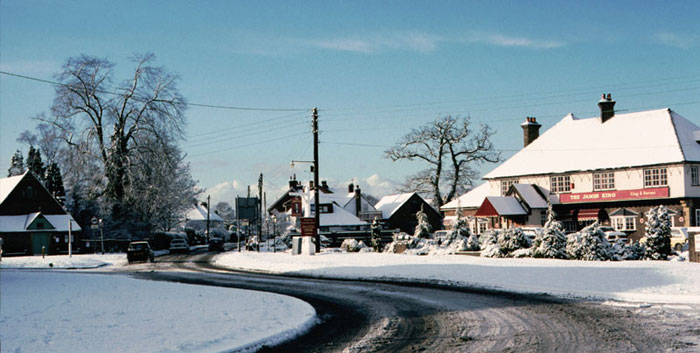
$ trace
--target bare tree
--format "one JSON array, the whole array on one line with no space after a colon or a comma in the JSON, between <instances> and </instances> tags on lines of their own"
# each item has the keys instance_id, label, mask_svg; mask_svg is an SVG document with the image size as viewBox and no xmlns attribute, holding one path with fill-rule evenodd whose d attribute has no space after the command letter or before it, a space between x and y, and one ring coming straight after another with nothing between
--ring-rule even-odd
<instances>
[{"instance_id":1,"label":"bare tree","mask_svg":"<svg viewBox=\"0 0 700 353\"><path fill-rule=\"evenodd\" d=\"M185 101L177 88L178 77L161 67L153 66L154 55L148 54L134 57L135 66L132 76L112 87L114 64L106 59L82 55L68 60L56 78L63 84L56 87L56 95L52 108L53 118L42 120L53 125L68 145L82 149L83 153L90 153L100 159L106 180L105 193L118 204L124 200L126 191L133 177L130 172L138 139L146 137L158 140L181 138L184 121Z\"/></svg>"},{"instance_id":2,"label":"bare tree","mask_svg":"<svg viewBox=\"0 0 700 353\"><path fill-rule=\"evenodd\" d=\"M406 191L415 191L421 193L430 193L433 198L433 204L439 207L448 202L468 187L476 176L474 166L486 162L494 163L500 161L500 153L494 151L490 138L494 132L485 124L481 124L474 130L469 117L460 117L444 116L416 129L405 135L392 147L385 151L385 156L393 161L402 160L418 160L427 163L429 167L407 178L402 188Z\"/></svg>"}]
</instances>

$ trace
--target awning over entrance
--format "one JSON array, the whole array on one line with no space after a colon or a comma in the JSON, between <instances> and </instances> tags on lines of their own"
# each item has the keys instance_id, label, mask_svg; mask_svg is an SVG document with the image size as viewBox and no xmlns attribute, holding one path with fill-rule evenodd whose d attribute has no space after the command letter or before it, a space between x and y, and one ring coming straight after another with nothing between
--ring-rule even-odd
<instances>
[{"instance_id":1,"label":"awning over entrance","mask_svg":"<svg viewBox=\"0 0 700 353\"><path fill-rule=\"evenodd\" d=\"M579 210L578 215L577 217L579 221L592 220L597 220L600 209L583 209Z\"/></svg>"},{"instance_id":2,"label":"awning over entrance","mask_svg":"<svg viewBox=\"0 0 700 353\"><path fill-rule=\"evenodd\" d=\"M511 196L505 197L488 196L482 203L482 204L475 214L476 217L486 217L509 216L527 215L527 213L520 204L516 198Z\"/></svg>"}]
</instances>

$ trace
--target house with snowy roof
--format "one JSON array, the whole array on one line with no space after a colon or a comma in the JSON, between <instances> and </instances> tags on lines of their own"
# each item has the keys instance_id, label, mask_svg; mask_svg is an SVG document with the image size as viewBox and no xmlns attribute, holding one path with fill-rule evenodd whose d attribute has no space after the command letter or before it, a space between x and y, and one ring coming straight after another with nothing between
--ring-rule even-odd
<instances>
[{"instance_id":1,"label":"house with snowy roof","mask_svg":"<svg viewBox=\"0 0 700 353\"><path fill-rule=\"evenodd\" d=\"M512 186L519 184L537 185L537 191L550 193L543 199L552 201L556 213L568 231L575 231L592 222L597 221L628 233L633 240L643 236L646 211L653 207L663 205L671 209L673 226L700 226L700 127L668 108L622 114L615 114L615 102L608 93L598 103L601 113L599 117L579 118L570 113L540 136L539 131L540 125L535 118L529 118L522 124L524 148L482 177L488 185L487 197L513 197ZM492 227L536 223L538 210L532 207L525 219L512 199L505 200L486 198L475 215L479 217L487 217Z\"/></svg>"},{"instance_id":2,"label":"house with snowy roof","mask_svg":"<svg viewBox=\"0 0 700 353\"><path fill-rule=\"evenodd\" d=\"M3 240L3 255L19 254L24 255L33 255L42 254L42 248L46 254L58 254L68 251L68 236L69 228L73 235L73 250L79 252L82 248L82 243L78 241L80 236L81 228L44 186L31 172L28 171L21 175L0 179L0 236Z\"/></svg>"},{"instance_id":3,"label":"house with snowy roof","mask_svg":"<svg viewBox=\"0 0 700 353\"><path fill-rule=\"evenodd\" d=\"M201 230L206 229L207 218L209 220L209 224L210 228L215 228L224 225L224 219L214 212L208 212L206 205L206 203L200 203L195 205L185 213L185 226L191 228Z\"/></svg>"},{"instance_id":4,"label":"house with snowy roof","mask_svg":"<svg viewBox=\"0 0 700 353\"><path fill-rule=\"evenodd\" d=\"M442 228L442 217L439 212L419 195L415 193L406 193L384 196L380 201L375 204L375 208L382 213L382 220L385 226L391 229L396 229L409 234L413 234L417 223L416 213L422 209L427 214L429 222L433 229L437 230Z\"/></svg>"}]
</instances>

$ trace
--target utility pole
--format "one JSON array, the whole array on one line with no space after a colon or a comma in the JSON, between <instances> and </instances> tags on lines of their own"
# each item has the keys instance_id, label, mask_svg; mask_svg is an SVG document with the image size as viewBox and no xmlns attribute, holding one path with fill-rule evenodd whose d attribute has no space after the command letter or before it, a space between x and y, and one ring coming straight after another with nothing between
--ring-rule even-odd
<instances>
[{"instance_id":1,"label":"utility pole","mask_svg":"<svg viewBox=\"0 0 700 353\"><path fill-rule=\"evenodd\" d=\"M259 253L260 247L260 243L262 240L262 210L263 188L263 173L260 173L258 184L258 206L257 204L258 210L258 218L257 222L258 236L258 243L257 250Z\"/></svg>"},{"instance_id":2,"label":"utility pole","mask_svg":"<svg viewBox=\"0 0 700 353\"><path fill-rule=\"evenodd\" d=\"M313 124L312 128L313 132L314 148L314 187L315 191L314 195L315 211L315 226L316 230L315 235L315 249L316 253L320 253L321 249L320 238L320 207L319 205L320 201L319 191L320 193L319 180L319 172L318 141L318 109L314 107L313 112Z\"/></svg>"},{"instance_id":3,"label":"utility pole","mask_svg":"<svg viewBox=\"0 0 700 353\"><path fill-rule=\"evenodd\" d=\"M208 195L207 198L207 214L206 231L206 235L207 243L209 243L210 237L210 195Z\"/></svg>"},{"instance_id":4,"label":"utility pole","mask_svg":"<svg viewBox=\"0 0 700 353\"><path fill-rule=\"evenodd\" d=\"M242 251L241 250L240 233L240 228L241 224L239 214L239 197L240 196L236 195L235 204L236 210L235 208L236 220L236 228L237 244L238 252Z\"/></svg>"}]
</instances>

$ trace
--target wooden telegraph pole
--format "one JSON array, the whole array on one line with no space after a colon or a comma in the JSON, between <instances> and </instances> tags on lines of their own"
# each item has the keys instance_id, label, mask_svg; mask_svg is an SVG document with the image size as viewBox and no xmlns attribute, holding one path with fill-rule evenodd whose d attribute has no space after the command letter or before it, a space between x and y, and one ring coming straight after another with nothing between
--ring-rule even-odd
<instances>
[{"instance_id":1,"label":"wooden telegraph pole","mask_svg":"<svg viewBox=\"0 0 700 353\"><path fill-rule=\"evenodd\" d=\"M313 124L314 154L314 187L315 191L314 195L315 211L315 251L319 254L321 250L320 237L320 217L319 194L320 190L319 183L319 168L318 145L318 109L314 107L313 112Z\"/></svg>"}]
</instances>

